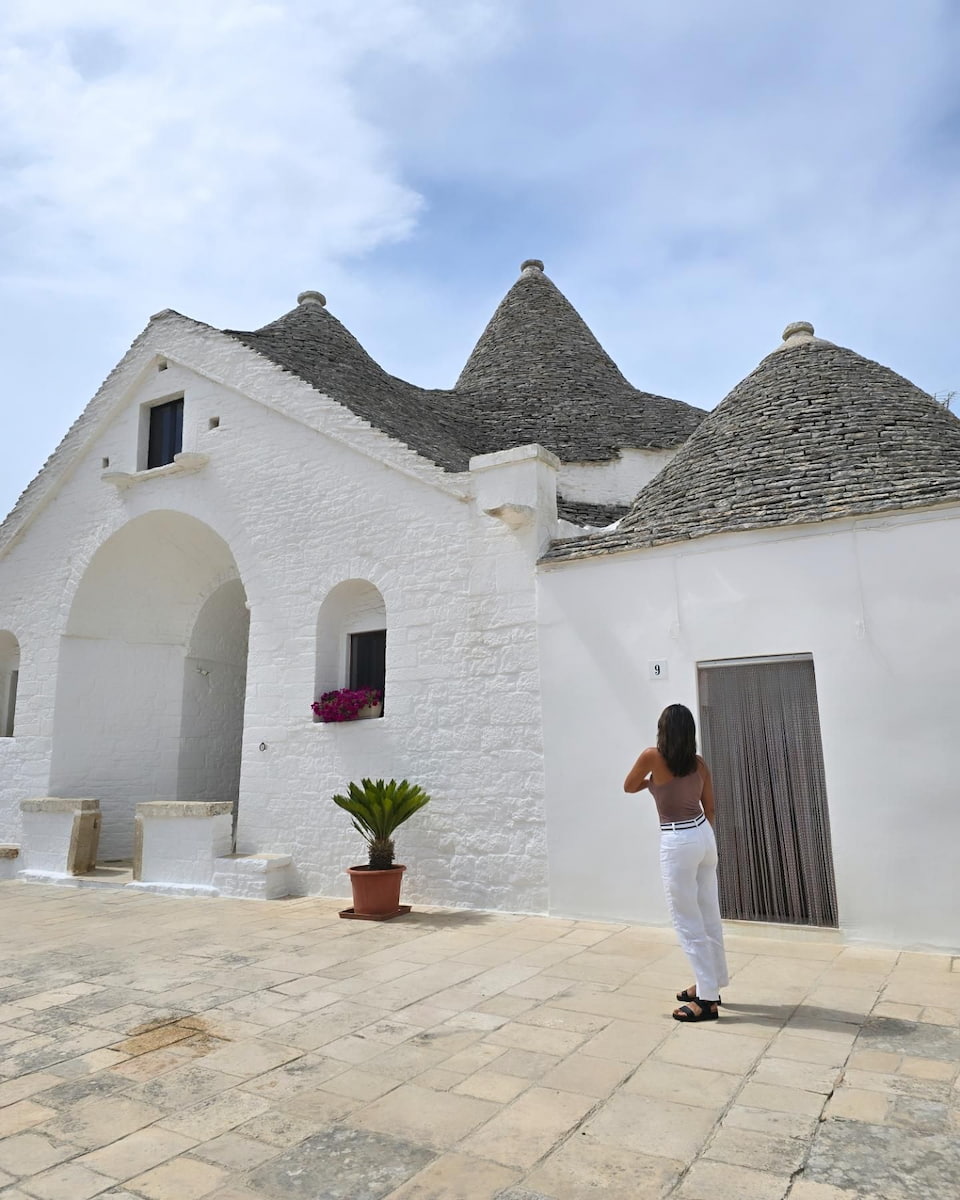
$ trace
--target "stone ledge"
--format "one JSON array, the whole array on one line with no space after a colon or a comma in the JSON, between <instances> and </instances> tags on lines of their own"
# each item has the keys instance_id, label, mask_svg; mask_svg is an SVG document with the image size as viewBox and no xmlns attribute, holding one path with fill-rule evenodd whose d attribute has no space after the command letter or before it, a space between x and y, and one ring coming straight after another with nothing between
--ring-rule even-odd
<instances>
[{"instance_id":1,"label":"stone ledge","mask_svg":"<svg viewBox=\"0 0 960 1200\"><path fill-rule=\"evenodd\" d=\"M213 802L156 801L137 804L136 815L147 818L208 818L230 813L233 809L233 802Z\"/></svg>"},{"instance_id":2,"label":"stone ledge","mask_svg":"<svg viewBox=\"0 0 960 1200\"><path fill-rule=\"evenodd\" d=\"M20 802L20 810L24 813L62 813L99 812L100 803L98 799L86 798L72 798L44 797L24 800Z\"/></svg>"},{"instance_id":3,"label":"stone ledge","mask_svg":"<svg viewBox=\"0 0 960 1200\"><path fill-rule=\"evenodd\" d=\"M254 874L284 869L292 865L292 855L286 854L263 853L263 854L254 853L244 854L239 853L218 857L215 861L215 871L232 870L239 873L248 874Z\"/></svg>"},{"instance_id":4,"label":"stone ledge","mask_svg":"<svg viewBox=\"0 0 960 1200\"><path fill-rule=\"evenodd\" d=\"M9 860L16 859L19 855L20 849L18 845L0 845L0 860Z\"/></svg>"},{"instance_id":5,"label":"stone ledge","mask_svg":"<svg viewBox=\"0 0 960 1200\"><path fill-rule=\"evenodd\" d=\"M209 455L192 452L182 452L176 455L173 462L164 466L135 472L106 471L101 476L102 481L109 483L121 490L125 490L133 485L142 481L197 472L209 462Z\"/></svg>"}]
</instances>

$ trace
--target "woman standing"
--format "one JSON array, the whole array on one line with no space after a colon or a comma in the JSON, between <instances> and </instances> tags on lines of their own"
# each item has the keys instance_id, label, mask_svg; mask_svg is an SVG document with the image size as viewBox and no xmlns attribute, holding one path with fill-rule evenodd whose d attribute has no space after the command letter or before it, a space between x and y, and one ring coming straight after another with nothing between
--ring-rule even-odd
<instances>
[{"instance_id":1,"label":"woman standing","mask_svg":"<svg viewBox=\"0 0 960 1200\"><path fill-rule=\"evenodd\" d=\"M624 781L624 792L635 793L649 787L658 808L661 831L660 861L666 895L674 926L697 982L676 996L686 1002L673 1012L674 1019L688 1023L717 1019L721 987L729 983L723 940L717 880L717 851L713 828L715 810L713 789L709 769L696 752L696 730L693 715L684 705L668 705L659 718L656 746L644 750Z\"/></svg>"}]
</instances>

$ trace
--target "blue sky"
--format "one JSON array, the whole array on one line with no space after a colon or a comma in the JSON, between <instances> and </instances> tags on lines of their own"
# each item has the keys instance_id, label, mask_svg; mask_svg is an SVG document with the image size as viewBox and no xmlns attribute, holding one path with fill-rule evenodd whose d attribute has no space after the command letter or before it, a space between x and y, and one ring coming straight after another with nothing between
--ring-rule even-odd
<instances>
[{"instance_id":1,"label":"blue sky","mask_svg":"<svg viewBox=\"0 0 960 1200\"><path fill-rule=\"evenodd\" d=\"M388 370L427 386L449 386L524 258L538 256L627 375L638 386L710 408L777 343L785 323L811 319L820 335L884 362L930 391L960 390L956 303L960 240L960 15L948 0L817 0L786 8L757 0L675 0L669 5L617 0L171 0L150 7L125 0L7 0L0 10L0 342L4 369L0 447L0 510L7 511L153 312L169 306L220 327L252 328L288 310L305 287L324 291L330 308Z\"/></svg>"}]
</instances>

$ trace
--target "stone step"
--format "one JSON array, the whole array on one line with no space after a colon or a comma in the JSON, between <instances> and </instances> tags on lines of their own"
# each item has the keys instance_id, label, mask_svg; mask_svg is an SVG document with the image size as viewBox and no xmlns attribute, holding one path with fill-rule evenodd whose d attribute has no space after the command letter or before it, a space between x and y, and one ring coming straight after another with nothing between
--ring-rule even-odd
<instances>
[{"instance_id":1,"label":"stone step","mask_svg":"<svg viewBox=\"0 0 960 1200\"><path fill-rule=\"evenodd\" d=\"M277 899L290 895L294 887L295 880L292 856L288 854L264 853L238 853L216 858L214 862L213 885L221 896L231 898L266 899Z\"/></svg>"}]
</instances>

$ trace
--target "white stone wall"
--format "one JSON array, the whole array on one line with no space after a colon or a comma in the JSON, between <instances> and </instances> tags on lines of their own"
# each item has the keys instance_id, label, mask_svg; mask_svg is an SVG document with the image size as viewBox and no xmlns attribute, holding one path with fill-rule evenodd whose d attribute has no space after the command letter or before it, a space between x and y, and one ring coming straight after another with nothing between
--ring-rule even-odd
<instances>
[{"instance_id":1,"label":"white stone wall","mask_svg":"<svg viewBox=\"0 0 960 1200\"><path fill-rule=\"evenodd\" d=\"M561 496L568 501L590 502L600 504L630 504L639 492L676 453L675 449L659 450L622 449L618 458L608 462L594 463L565 463L560 468L558 488Z\"/></svg>"},{"instance_id":2,"label":"white stone wall","mask_svg":"<svg viewBox=\"0 0 960 1200\"><path fill-rule=\"evenodd\" d=\"M960 898L955 852L960 829L956 776L956 692L960 669L960 509L716 537L544 569L540 578L541 643L546 749L552 911L562 915L667 922L658 866L658 824L650 794L624 795L621 782L641 749L655 741L656 719L666 703L681 702L698 712L696 663L720 659L810 652L815 666L841 927L855 938L957 947ZM649 665L658 659L667 663L666 677L653 681Z\"/></svg>"},{"instance_id":3,"label":"white stone wall","mask_svg":"<svg viewBox=\"0 0 960 1200\"><path fill-rule=\"evenodd\" d=\"M180 747L176 798L181 801L237 802L239 791L249 617L241 581L235 580L222 585L205 603L195 623L187 657L183 663L182 703L180 713Z\"/></svg>"},{"instance_id":4,"label":"white stone wall","mask_svg":"<svg viewBox=\"0 0 960 1200\"><path fill-rule=\"evenodd\" d=\"M363 859L363 844L330 796L360 775L407 777L428 789L434 802L398 832L398 857L408 865L404 894L414 901L542 912L548 903L533 541L472 506L470 476L449 477L300 382L225 337L171 316L154 322L93 403L86 419L68 435L69 466L62 452L0 533L0 626L17 632L22 652L18 737L0 746L0 841L19 842L19 800L49 793L51 760L62 788L79 789L82 772L66 778L60 766L83 767L80 747L52 750L62 637L104 640L91 590L70 612L96 551L128 523L152 513L181 514L205 523L228 550L222 561L204 552L192 591L179 567L172 580L133 554L129 580L114 575L109 637L122 647L148 645L143 613L117 612L116 596L142 596L145 571L153 583L148 615L159 654L187 656L190 630L205 600L235 567L251 608L238 824L238 850L292 854L298 891L347 896L346 867ZM323 726L312 721L318 612L331 587L346 579L368 580L381 592L388 616L387 713L381 720ZM89 665L97 696L111 695L111 713L141 704L144 686L155 693L154 713L173 724L169 752L139 772L162 781L163 795L176 795L184 673L133 673L107 656ZM181 392L185 395L184 450L210 456L207 465L192 473L152 475L117 488L100 474L136 471L142 404ZM156 730L126 727L111 751L106 728L96 758L112 752L142 755ZM132 828L132 806L146 796L130 796L130 815L104 810L104 839L119 818ZM81 672L70 670L64 685L79 699ZM167 358L169 369L157 372L156 356Z\"/></svg>"},{"instance_id":5,"label":"white stone wall","mask_svg":"<svg viewBox=\"0 0 960 1200\"><path fill-rule=\"evenodd\" d=\"M169 644L131 644L114 640L66 637L61 640L60 685L57 691L49 795L68 797L92 797L100 800L102 819L99 859L105 861L129 858L133 847L133 817L138 803L177 799L177 745L180 729L180 706L183 672L183 651Z\"/></svg>"}]
</instances>

